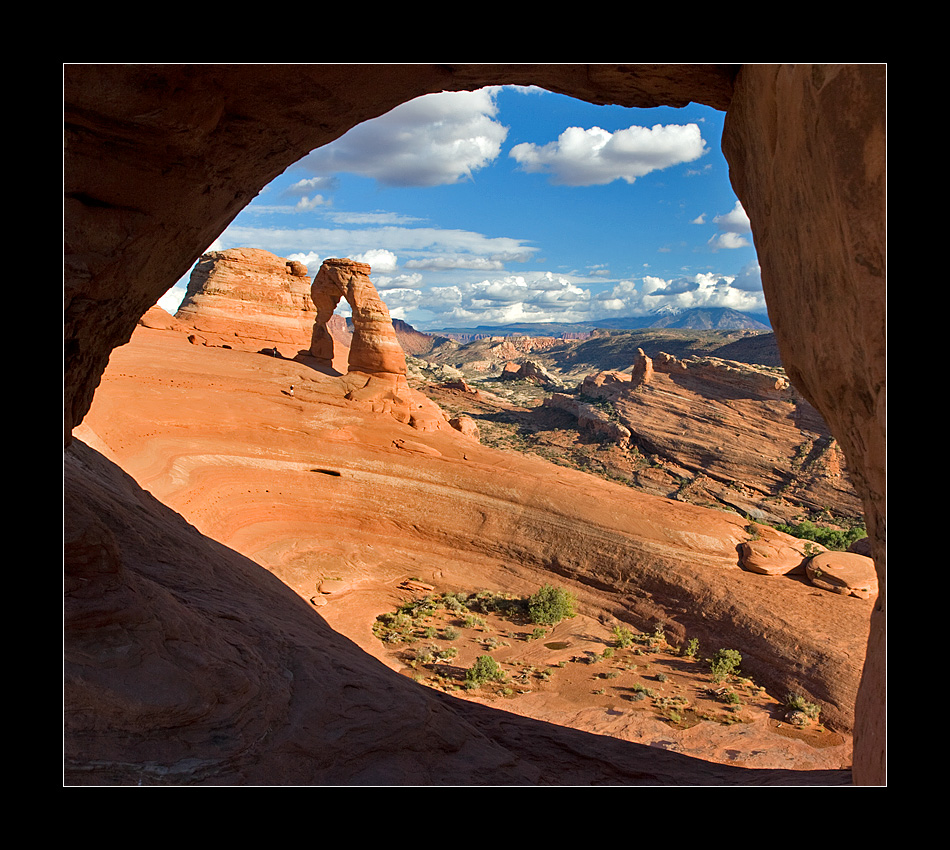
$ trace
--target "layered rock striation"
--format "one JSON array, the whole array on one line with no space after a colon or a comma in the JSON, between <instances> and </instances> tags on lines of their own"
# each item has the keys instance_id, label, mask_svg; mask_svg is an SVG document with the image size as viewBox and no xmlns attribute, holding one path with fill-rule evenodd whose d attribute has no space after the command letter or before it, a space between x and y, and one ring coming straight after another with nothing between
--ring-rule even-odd
<instances>
[{"instance_id":1,"label":"layered rock striation","mask_svg":"<svg viewBox=\"0 0 950 850\"><path fill-rule=\"evenodd\" d=\"M630 371L606 371L586 376L574 396L556 395L545 403L576 415L579 427L627 446L647 459L642 470L634 470L635 483L645 490L702 504L722 505L767 522L790 522L810 513L829 511L837 516L861 517L861 504L849 478L844 457L819 413L790 385L781 369L733 362L711 357L679 359L665 353L652 359L641 351Z\"/></svg>"},{"instance_id":2,"label":"layered rock striation","mask_svg":"<svg viewBox=\"0 0 950 850\"><path fill-rule=\"evenodd\" d=\"M310 294L311 282L307 268L303 263L284 259L264 250L243 247L206 253L199 260L191 274L186 295L174 318L191 330L193 342L215 345L224 345L243 350L277 349L285 356L294 356L301 350L310 350L316 312Z\"/></svg>"}]
</instances>

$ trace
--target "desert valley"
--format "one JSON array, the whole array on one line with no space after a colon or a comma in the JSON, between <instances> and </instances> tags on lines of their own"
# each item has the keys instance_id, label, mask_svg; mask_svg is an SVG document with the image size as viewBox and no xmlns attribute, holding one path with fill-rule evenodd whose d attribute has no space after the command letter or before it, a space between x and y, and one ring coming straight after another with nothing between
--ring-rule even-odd
<instances>
[{"instance_id":1,"label":"desert valley","mask_svg":"<svg viewBox=\"0 0 950 850\"><path fill-rule=\"evenodd\" d=\"M571 341L521 336L456 343L392 322L364 264L328 260L312 283L304 268L261 250L239 249L204 256L176 318L155 307L144 316L130 343L115 350L90 412L74 437L126 471L141 487L208 537L266 569L352 646L336 665L371 656L415 689L430 688L455 701L683 755L702 763L685 781L702 783L726 766L756 771L750 782L848 783L854 711L877 581L860 524L860 509L841 457L819 415L790 387L780 367L699 354L647 356L642 346L740 353L770 351L764 332L614 332ZM532 621L525 602L543 587L555 587L573 602L555 622ZM817 517L816 530L854 531L856 552L836 551L786 532ZM173 712L206 712L202 693L181 694ZM486 657L497 666L496 678L472 685L472 671ZM716 653L739 659L726 676L715 676ZM213 781L234 781L234 767L208 769ZM353 310L349 323L333 311L344 297ZM487 772L481 782L507 784L510 779ZM422 781L408 768L404 783ZM170 781L144 771L144 781Z\"/></svg>"}]
</instances>

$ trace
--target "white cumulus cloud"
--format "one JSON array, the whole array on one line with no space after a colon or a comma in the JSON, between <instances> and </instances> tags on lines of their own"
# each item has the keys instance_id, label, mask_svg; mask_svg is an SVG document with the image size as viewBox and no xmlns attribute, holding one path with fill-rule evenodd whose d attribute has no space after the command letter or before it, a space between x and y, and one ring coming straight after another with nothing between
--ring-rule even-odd
<instances>
[{"instance_id":1,"label":"white cumulus cloud","mask_svg":"<svg viewBox=\"0 0 950 850\"><path fill-rule=\"evenodd\" d=\"M734 249L746 247L751 244L747 237L751 235L751 226L748 216L742 206L741 202L737 200L732 210L728 213L714 217L713 221L718 227L720 232L709 240L709 245L715 249Z\"/></svg>"},{"instance_id":2,"label":"white cumulus cloud","mask_svg":"<svg viewBox=\"0 0 950 850\"><path fill-rule=\"evenodd\" d=\"M379 273L394 272L398 266L398 262L397 255L391 251L384 249L379 248L366 251L355 255L351 258L355 261L369 264L372 268L373 273Z\"/></svg>"},{"instance_id":3,"label":"white cumulus cloud","mask_svg":"<svg viewBox=\"0 0 950 850\"><path fill-rule=\"evenodd\" d=\"M339 139L314 151L301 161L300 166L314 173L325 175L344 172L373 178L385 185L405 187L412 186L427 187L456 183L467 178L499 157L508 129L495 119L497 112L493 89L487 88L471 92L447 92L425 95L403 104L380 117L358 125Z\"/></svg>"},{"instance_id":4,"label":"white cumulus cloud","mask_svg":"<svg viewBox=\"0 0 950 850\"><path fill-rule=\"evenodd\" d=\"M656 125L651 128L634 126L611 133L599 127L589 128L569 127L556 140L543 145L524 143L514 146L510 154L526 172L549 172L554 183L574 186L607 184L619 179L632 184L636 179L652 172L697 159L706 153L706 144L697 125L693 123L685 125Z\"/></svg>"}]
</instances>

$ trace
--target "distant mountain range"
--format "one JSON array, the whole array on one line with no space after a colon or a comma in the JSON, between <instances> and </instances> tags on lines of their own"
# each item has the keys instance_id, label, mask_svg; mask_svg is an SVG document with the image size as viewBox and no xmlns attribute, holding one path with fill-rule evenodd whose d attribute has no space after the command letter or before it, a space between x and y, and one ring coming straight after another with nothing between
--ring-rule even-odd
<instances>
[{"instance_id":1,"label":"distant mountain range","mask_svg":"<svg viewBox=\"0 0 950 850\"><path fill-rule=\"evenodd\" d=\"M598 329L615 330L635 330L647 328L665 328L699 330L725 330L740 329L770 331L771 326L767 315L746 313L726 308L694 308L681 310L669 310L647 315L573 323L515 323L496 326L477 326L469 328L450 328L428 331L429 334L459 339L473 339L486 336L510 336L515 335L581 338Z\"/></svg>"}]
</instances>

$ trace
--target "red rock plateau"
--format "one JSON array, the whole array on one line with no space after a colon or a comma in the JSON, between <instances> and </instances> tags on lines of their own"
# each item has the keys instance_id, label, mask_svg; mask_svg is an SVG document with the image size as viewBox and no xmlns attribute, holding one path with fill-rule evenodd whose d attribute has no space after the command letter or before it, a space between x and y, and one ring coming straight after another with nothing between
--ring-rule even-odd
<instances>
[{"instance_id":1,"label":"red rock plateau","mask_svg":"<svg viewBox=\"0 0 950 850\"><path fill-rule=\"evenodd\" d=\"M495 65L67 65L64 70L64 650L64 767L66 784L455 785L886 784L886 228L885 65ZM640 494L532 459L490 450L454 429L424 430L349 398L346 377L293 360L193 344L175 330L135 326L266 183L315 148L416 95L497 84L535 85L593 102L645 106L703 103L726 112L722 146L734 188L752 223L772 323L790 382L819 410L842 449L864 510L880 588L872 601L812 585L806 577L759 575L737 567L736 549L749 535L738 516ZM744 668L768 687L793 682L821 704L826 721L845 733L853 715L853 771L739 767L672 751L666 737L645 744L463 699L419 685L367 652L367 614L387 609L405 593L391 583L408 574L435 586L490 586L524 592L552 575L576 590L582 611L625 619L666 615L673 637L742 648ZM311 602L317 577L342 581L347 590L321 607Z\"/></svg>"}]
</instances>

